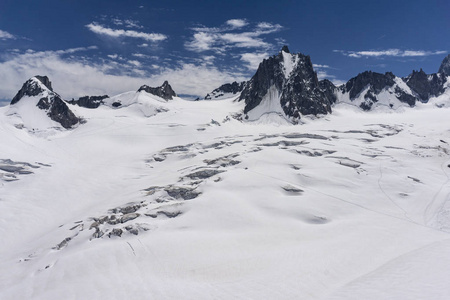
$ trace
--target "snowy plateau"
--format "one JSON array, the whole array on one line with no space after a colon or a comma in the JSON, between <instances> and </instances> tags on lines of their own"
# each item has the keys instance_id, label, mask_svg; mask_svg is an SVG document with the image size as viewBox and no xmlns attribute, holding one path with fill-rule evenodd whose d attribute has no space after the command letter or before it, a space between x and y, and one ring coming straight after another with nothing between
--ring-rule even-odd
<instances>
[{"instance_id":1,"label":"snowy plateau","mask_svg":"<svg viewBox=\"0 0 450 300\"><path fill-rule=\"evenodd\" d=\"M244 101L238 101L240 92L222 100L187 101L175 96L168 100L143 90L129 92L99 100L101 104L93 109L66 103L42 80L33 77L29 83L32 88L16 103L0 108L0 299L354 299L450 299L450 93L448 77L443 93L413 107L394 99L395 90L382 89L378 106L367 112L359 108L360 98L353 104L346 94L339 94L330 114L303 115L296 126L288 120L280 103L273 100L282 94L274 85L247 118L243 117ZM286 53L279 57L286 62L279 79L289 85L289 75L301 64ZM50 118L50 114L60 117L65 106L70 107L72 124L67 128ZM412 94L405 82L395 77L392 82Z\"/></svg>"}]
</instances>

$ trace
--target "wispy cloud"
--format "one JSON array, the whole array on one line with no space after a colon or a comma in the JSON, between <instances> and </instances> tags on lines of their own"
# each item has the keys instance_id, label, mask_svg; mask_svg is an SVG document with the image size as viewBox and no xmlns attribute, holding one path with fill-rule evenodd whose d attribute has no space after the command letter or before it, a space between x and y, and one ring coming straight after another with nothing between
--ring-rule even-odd
<instances>
[{"instance_id":1,"label":"wispy cloud","mask_svg":"<svg viewBox=\"0 0 450 300\"><path fill-rule=\"evenodd\" d=\"M218 53L223 53L231 48L252 48L267 49L273 45L264 40L262 36L279 31L283 28L281 25L268 23L259 23L251 30L242 31L242 28L249 25L246 20L238 19L232 19L225 22L225 24L220 27L210 27L200 26L193 28L194 33L191 39L187 42L185 44L186 49L196 52L211 51Z\"/></svg>"},{"instance_id":2,"label":"wispy cloud","mask_svg":"<svg viewBox=\"0 0 450 300\"><path fill-rule=\"evenodd\" d=\"M269 54L266 52L262 53L244 53L240 55L241 57L241 61L245 62L248 69L253 71L258 69L259 65L263 60L264 59L269 57Z\"/></svg>"},{"instance_id":3,"label":"wispy cloud","mask_svg":"<svg viewBox=\"0 0 450 300\"><path fill-rule=\"evenodd\" d=\"M115 25L120 26L124 26L127 28L135 28L142 29L143 27L143 26L139 24L139 21L128 19L123 19L125 20L118 18L112 18L112 21Z\"/></svg>"},{"instance_id":4,"label":"wispy cloud","mask_svg":"<svg viewBox=\"0 0 450 300\"><path fill-rule=\"evenodd\" d=\"M326 65L317 64L313 64L313 67L316 68L320 68L327 69L331 68L330 66Z\"/></svg>"},{"instance_id":5,"label":"wispy cloud","mask_svg":"<svg viewBox=\"0 0 450 300\"><path fill-rule=\"evenodd\" d=\"M393 48L395 49L379 50L352 51L338 50L333 50L333 52L337 52L349 57L357 58L368 57L382 58L383 57L422 57L426 56L446 54L448 51L435 50L437 51L413 50L402 50Z\"/></svg>"},{"instance_id":6,"label":"wispy cloud","mask_svg":"<svg viewBox=\"0 0 450 300\"><path fill-rule=\"evenodd\" d=\"M226 82L240 81L248 79L244 74L225 69L221 69L209 63L215 58L211 56L204 56L202 64L179 63L170 67L161 63L157 65L151 62L144 64L135 59L123 59L118 55L112 54L107 59L95 61L87 59L82 52L95 50L97 47L87 47L53 51L10 51L6 53L0 54L0 83L0 99L11 99L26 80L36 75L47 75L53 83L56 92L60 93L62 97L66 99L75 98L86 95L97 95L104 94L113 95L132 90L137 90L141 85L146 84L153 86L159 86L165 79L169 81L177 93L202 96ZM133 57L143 58L138 55Z\"/></svg>"},{"instance_id":7,"label":"wispy cloud","mask_svg":"<svg viewBox=\"0 0 450 300\"><path fill-rule=\"evenodd\" d=\"M341 79L336 78L336 76L329 73L328 74L329 71L334 69L335 68L328 66L330 65L318 64L313 64L313 66L316 72L317 72L317 76L319 80L327 79L331 81L337 86L344 84L346 82L343 80L339 80Z\"/></svg>"},{"instance_id":8,"label":"wispy cloud","mask_svg":"<svg viewBox=\"0 0 450 300\"><path fill-rule=\"evenodd\" d=\"M162 41L167 39L166 35L158 33L152 33L140 32L132 30L114 29L106 27L96 23L91 23L85 26L91 31L96 34L108 36L114 38L126 37L143 39L147 41L153 42L157 42Z\"/></svg>"},{"instance_id":9,"label":"wispy cloud","mask_svg":"<svg viewBox=\"0 0 450 300\"><path fill-rule=\"evenodd\" d=\"M12 39L16 39L16 37L12 34L8 32L1 30L0 31L0 40Z\"/></svg>"},{"instance_id":10,"label":"wispy cloud","mask_svg":"<svg viewBox=\"0 0 450 300\"><path fill-rule=\"evenodd\" d=\"M249 24L248 23L246 20L242 19L231 19L227 21L226 20L226 24L234 28L240 28L245 26Z\"/></svg>"}]
</instances>

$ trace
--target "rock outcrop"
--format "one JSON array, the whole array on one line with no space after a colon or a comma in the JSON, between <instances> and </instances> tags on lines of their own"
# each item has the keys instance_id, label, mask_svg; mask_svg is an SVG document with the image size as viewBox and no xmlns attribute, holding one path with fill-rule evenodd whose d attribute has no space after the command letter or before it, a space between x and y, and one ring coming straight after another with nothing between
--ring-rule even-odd
<instances>
[{"instance_id":1,"label":"rock outcrop","mask_svg":"<svg viewBox=\"0 0 450 300\"><path fill-rule=\"evenodd\" d=\"M216 89L215 89L210 93L209 93L203 98L206 100L215 100L229 98L235 96L236 96L244 89L247 82L246 81L242 82L239 83L235 81L236 82L225 84Z\"/></svg>"},{"instance_id":2,"label":"rock outcrop","mask_svg":"<svg viewBox=\"0 0 450 300\"><path fill-rule=\"evenodd\" d=\"M310 57L299 53L295 54L291 54L287 46L284 46L278 54L264 60L260 64L256 73L245 86L240 96L239 101L245 101L244 115L252 115L250 119L254 119L268 113L277 113L285 117L294 122L302 117L300 115L314 115L331 113L331 105L336 101L335 92L335 86L329 81L319 81L316 73L314 70Z\"/></svg>"},{"instance_id":3,"label":"rock outcrop","mask_svg":"<svg viewBox=\"0 0 450 300\"><path fill-rule=\"evenodd\" d=\"M407 84L417 95L418 100L422 102L426 102L432 97L438 96L444 92L444 83L446 82L446 78L440 73L435 73L428 75L421 69L418 71L413 71L410 75L403 79Z\"/></svg>"},{"instance_id":4,"label":"rock outcrop","mask_svg":"<svg viewBox=\"0 0 450 300\"><path fill-rule=\"evenodd\" d=\"M404 103L412 107L418 102L426 103L433 97L437 97L445 92L446 85L450 71L450 55L443 60L438 73L427 74L421 69L418 71L413 71L408 77L400 78L389 72L384 74L368 71L359 74L355 77L350 79L347 83L339 88L338 98L340 102L345 102L352 103L359 106L365 110L369 110L376 106L384 106L396 108Z\"/></svg>"},{"instance_id":5,"label":"rock outcrop","mask_svg":"<svg viewBox=\"0 0 450 300\"><path fill-rule=\"evenodd\" d=\"M27 98L39 99L36 105L37 108L45 111L50 119L60 124L64 128L68 129L79 123L80 119L70 110L66 103L58 94L53 91L50 81L47 76L35 76L24 83L22 87L11 101L10 105L17 105L21 101L27 101Z\"/></svg>"},{"instance_id":6,"label":"rock outcrop","mask_svg":"<svg viewBox=\"0 0 450 300\"><path fill-rule=\"evenodd\" d=\"M443 74L445 76L450 76L450 54L446 56L442 62L438 71L438 73Z\"/></svg>"},{"instance_id":7,"label":"rock outcrop","mask_svg":"<svg viewBox=\"0 0 450 300\"><path fill-rule=\"evenodd\" d=\"M144 91L164 99L167 100L172 100L174 96L175 97L177 96L176 94L168 82L169 81L164 81L163 85L159 87L150 87L146 85L141 86L138 90L138 92Z\"/></svg>"},{"instance_id":8,"label":"rock outcrop","mask_svg":"<svg viewBox=\"0 0 450 300\"><path fill-rule=\"evenodd\" d=\"M104 99L109 98L109 96L108 95L104 95L102 96L87 96L81 97L77 100L74 100L68 101L69 104L78 105L78 106L93 109L97 108L101 105L104 104Z\"/></svg>"}]
</instances>

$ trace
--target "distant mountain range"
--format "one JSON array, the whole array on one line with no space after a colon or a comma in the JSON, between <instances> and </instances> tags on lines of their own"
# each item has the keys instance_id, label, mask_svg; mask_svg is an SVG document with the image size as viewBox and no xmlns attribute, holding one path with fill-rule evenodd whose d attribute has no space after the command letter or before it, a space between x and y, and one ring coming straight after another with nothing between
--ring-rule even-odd
<instances>
[{"instance_id":1,"label":"distant mountain range","mask_svg":"<svg viewBox=\"0 0 450 300\"><path fill-rule=\"evenodd\" d=\"M222 85L205 96L203 100L215 100L231 98L243 103L243 119L250 120L256 120L267 114L276 114L290 122L295 124L305 115L313 115L328 114L332 112L332 106L336 103L346 103L357 106L364 110L370 110L376 107L383 106L393 109L406 105L411 107L415 106L417 102L426 103L433 97L437 97L445 93L450 85L450 54L444 59L437 73L427 74L422 70L412 72L409 76L402 78L395 76L391 71L384 74L368 71L359 74L340 86L336 86L329 80L319 80L309 56L299 53L291 54L287 46L284 46L278 54L263 60L252 78L248 81L239 83L235 82ZM93 109L97 108L101 105L107 105L117 109L123 105L120 95L111 98L107 95L97 96L85 96L76 100L64 101L52 88L49 78L45 76L35 76L25 82L11 102L10 106L16 106L23 101L29 102L31 106L44 112L53 121L68 129L80 123L82 119L74 114L68 104ZM151 87L144 85L137 90L136 94L145 93L153 95L164 101L170 100L178 96L166 80L161 87ZM22 100L26 98L33 100Z\"/></svg>"}]
</instances>

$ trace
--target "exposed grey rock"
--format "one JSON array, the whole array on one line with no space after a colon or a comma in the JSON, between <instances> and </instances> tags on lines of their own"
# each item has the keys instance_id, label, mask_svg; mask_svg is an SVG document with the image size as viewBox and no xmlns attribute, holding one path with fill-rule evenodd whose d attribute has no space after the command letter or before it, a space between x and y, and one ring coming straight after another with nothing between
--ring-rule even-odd
<instances>
[{"instance_id":1,"label":"exposed grey rock","mask_svg":"<svg viewBox=\"0 0 450 300\"><path fill-rule=\"evenodd\" d=\"M140 216L140 214L136 213L128 213L130 214L126 214L123 216L122 217L120 221L122 222L120 223L125 223L131 220L133 220Z\"/></svg>"},{"instance_id":2,"label":"exposed grey rock","mask_svg":"<svg viewBox=\"0 0 450 300\"><path fill-rule=\"evenodd\" d=\"M97 108L102 104L104 104L104 99L109 98L109 96L108 95L105 95L101 96L87 96L81 97L77 100L72 100L67 102L70 104L77 105L81 107L89 108L93 109Z\"/></svg>"},{"instance_id":3,"label":"exposed grey rock","mask_svg":"<svg viewBox=\"0 0 450 300\"><path fill-rule=\"evenodd\" d=\"M445 57L440 66L438 73L442 74L446 76L450 76L450 54Z\"/></svg>"},{"instance_id":4,"label":"exposed grey rock","mask_svg":"<svg viewBox=\"0 0 450 300\"><path fill-rule=\"evenodd\" d=\"M169 186L164 189L170 197L177 199L189 200L193 199L197 197L202 193L195 191L195 188Z\"/></svg>"},{"instance_id":5,"label":"exposed grey rock","mask_svg":"<svg viewBox=\"0 0 450 300\"><path fill-rule=\"evenodd\" d=\"M157 214L161 214L164 215L169 218L174 218L182 214L182 212L178 211L173 212L165 211L158 211Z\"/></svg>"},{"instance_id":6,"label":"exposed grey rock","mask_svg":"<svg viewBox=\"0 0 450 300\"><path fill-rule=\"evenodd\" d=\"M94 238L101 238L105 233L97 227L96 226L95 231L92 236Z\"/></svg>"},{"instance_id":7,"label":"exposed grey rock","mask_svg":"<svg viewBox=\"0 0 450 300\"><path fill-rule=\"evenodd\" d=\"M208 165L218 165L224 167L226 167L238 164L241 162L237 160L232 159L239 156L239 154L230 154L232 155L225 156L210 160L206 159L203 161Z\"/></svg>"},{"instance_id":8,"label":"exposed grey rock","mask_svg":"<svg viewBox=\"0 0 450 300\"><path fill-rule=\"evenodd\" d=\"M59 250L60 250L68 245L68 243L73 239L69 237L65 238L64 240L54 247L54 249Z\"/></svg>"},{"instance_id":9,"label":"exposed grey rock","mask_svg":"<svg viewBox=\"0 0 450 300\"><path fill-rule=\"evenodd\" d=\"M225 172L224 170L210 169L203 169L187 175L185 176L191 179L206 179L223 172Z\"/></svg>"},{"instance_id":10,"label":"exposed grey rock","mask_svg":"<svg viewBox=\"0 0 450 300\"><path fill-rule=\"evenodd\" d=\"M444 92L444 83L446 82L446 78L441 74L436 74L427 75L421 68L420 71L414 71L407 77L403 79L412 90L417 93L418 97L421 102L427 102L430 97L437 96Z\"/></svg>"},{"instance_id":11,"label":"exposed grey rock","mask_svg":"<svg viewBox=\"0 0 450 300\"><path fill-rule=\"evenodd\" d=\"M314 115L331 113L331 104L336 101L335 88L331 82L327 81L320 84L310 58L300 53L294 54L290 54L289 49L285 45L277 56L275 55L261 62L256 73L246 85L241 94L239 100L245 102L244 114L246 114L260 104L262 100L269 92L271 88L276 90L280 96L280 104L285 114L296 119L300 118L300 115ZM293 64L297 62L290 74L285 74L288 72L286 64ZM285 63L285 59L291 61Z\"/></svg>"},{"instance_id":12,"label":"exposed grey rock","mask_svg":"<svg viewBox=\"0 0 450 300\"><path fill-rule=\"evenodd\" d=\"M290 134L285 134L283 135L285 138L294 139L302 138L311 139L328 140L328 138L324 136L315 134L303 133L288 133Z\"/></svg>"},{"instance_id":13,"label":"exposed grey rock","mask_svg":"<svg viewBox=\"0 0 450 300\"><path fill-rule=\"evenodd\" d=\"M122 207L118 207L110 210L112 213L119 213L126 214L133 213L140 209L141 207L141 205L139 204L133 204L131 205L130 205Z\"/></svg>"},{"instance_id":14,"label":"exposed grey rock","mask_svg":"<svg viewBox=\"0 0 450 300\"><path fill-rule=\"evenodd\" d=\"M175 97L177 96L168 82L169 81L164 81L163 85L159 87L150 87L146 85L141 86L138 90L138 92L144 91L151 94L155 95L166 100L172 100L174 96Z\"/></svg>"},{"instance_id":15,"label":"exposed grey rock","mask_svg":"<svg viewBox=\"0 0 450 300\"><path fill-rule=\"evenodd\" d=\"M406 103L411 106L414 106L417 99L413 94L409 94L397 85L396 81L396 76L390 72L383 74L370 71L366 71L357 75L356 77L352 78L344 85L339 89L344 93L349 93L349 97L352 101L361 96L362 92L366 92L363 96L365 100L360 106L364 110L370 110L375 103L378 102L378 96L384 89L394 88L394 94L392 95L400 101Z\"/></svg>"},{"instance_id":16,"label":"exposed grey rock","mask_svg":"<svg viewBox=\"0 0 450 300\"><path fill-rule=\"evenodd\" d=\"M123 235L123 230L119 228L114 228L108 235L108 237L116 236L121 237L122 233Z\"/></svg>"},{"instance_id":17,"label":"exposed grey rock","mask_svg":"<svg viewBox=\"0 0 450 300\"><path fill-rule=\"evenodd\" d=\"M12 105L16 103L22 98L25 96L36 96L44 92L46 90L39 85L40 84L35 84L34 80L31 78L23 84L22 88L21 88L12 100L10 104ZM51 84L47 76L40 76L38 75L34 77L35 78L41 82L48 90L53 91Z\"/></svg>"},{"instance_id":18,"label":"exposed grey rock","mask_svg":"<svg viewBox=\"0 0 450 300\"><path fill-rule=\"evenodd\" d=\"M247 82L245 80L244 82L237 83L239 82L228 83L223 85L218 88L213 90L212 92L207 94L204 98L206 100L216 99L220 99L221 98L227 94L237 95L239 93L243 90Z\"/></svg>"},{"instance_id":19,"label":"exposed grey rock","mask_svg":"<svg viewBox=\"0 0 450 300\"><path fill-rule=\"evenodd\" d=\"M113 225L117 224L121 222L119 218L118 219L115 215L111 215L108 220L107 223L111 225Z\"/></svg>"}]
</instances>

